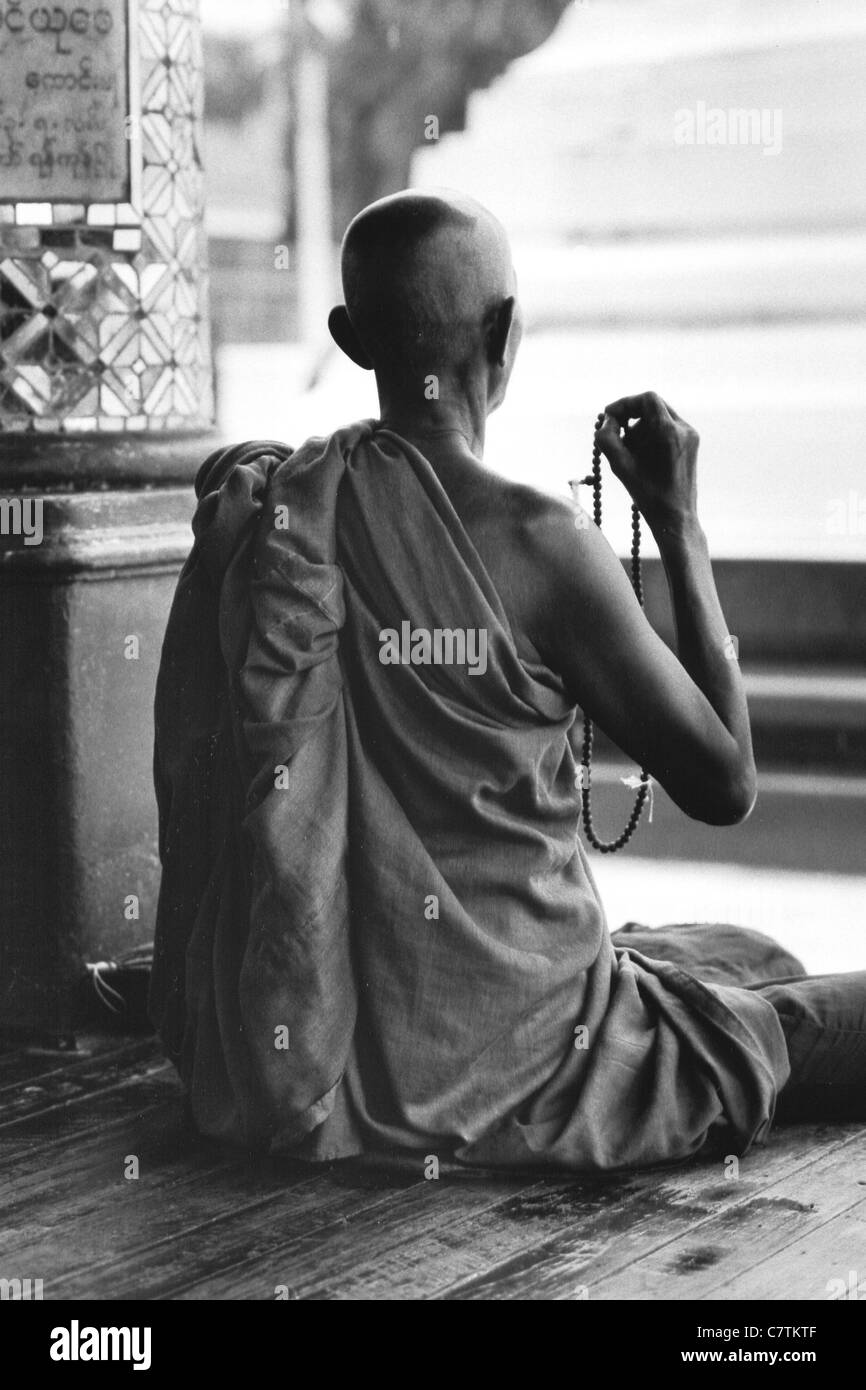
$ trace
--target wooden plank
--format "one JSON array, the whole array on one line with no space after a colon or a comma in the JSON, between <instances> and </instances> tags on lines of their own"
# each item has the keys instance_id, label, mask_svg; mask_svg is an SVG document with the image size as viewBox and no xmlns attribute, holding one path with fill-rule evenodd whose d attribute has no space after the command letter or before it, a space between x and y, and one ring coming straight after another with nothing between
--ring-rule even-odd
<instances>
[{"instance_id":1,"label":"wooden plank","mask_svg":"<svg viewBox=\"0 0 866 1390\"><path fill-rule=\"evenodd\" d=\"M74 1144L91 1133L103 1133L110 1122L128 1118L174 1096L180 1110L180 1084L172 1068L166 1063L133 1075L111 1087L21 1118L7 1128L0 1127L0 1175L10 1167L17 1168L27 1154L42 1154L46 1172L50 1159L47 1151Z\"/></svg>"},{"instance_id":2,"label":"wooden plank","mask_svg":"<svg viewBox=\"0 0 866 1390\"><path fill-rule=\"evenodd\" d=\"M146 1035L136 1035L113 1033L81 1033L76 1035L76 1046L72 1048L53 1048L37 1044L18 1045L5 1052L0 1052L0 1091L8 1084L14 1084L16 1071L21 1070L22 1076L34 1074L34 1068L43 1073L74 1065L81 1060L88 1061L98 1055L105 1055L135 1047L147 1045L160 1051L160 1042L152 1032Z\"/></svg>"},{"instance_id":3,"label":"wooden plank","mask_svg":"<svg viewBox=\"0 0 866 1390\"><path fill-rule=\"evenodd\" d=\"M177 1270L177 1242L196 1247L196 1266L212 1252L221 1266L237 1256L233 1239L247 1255L252 1240L259 1250L263 1236L273 1240L275 1224L293 1216L292 1235L308 1234L331 1222L343 1223L369 1206L388 1202L393 1191L418 1185L420 1165L405 1166L398 1176L374 1168L344 1167L339 1177L305 1166L265 1160L255 1164L210 1157L200 1140L198 1155L177 1161L179 1143L195 1149L195 1141L179 1134L179 1116L171 1107L154 1108L154 1096L147 1094L150 1111L139 1119L137 1112L107 1134L104 1128L85 1130L83 1137L55 1137L55 1149L61 1145L60 1164L48 1159L41 1145L29 1152L29 1175L16 1164L3 1247L18 1265L51 1269L49 1297L91 1295L117 1297L144 1291L138 1273L131 1275L129 1266L164 1280ZM141 1177L135 1182L122 1178L123 1158L132 1151L139 1157ZM144 1081L132 1079L122 1090L144 1100ZM105 1103L104 1092L85 1098L84 1114ZM31 1131L46 1121L40 1113L19 1128ZM286 1190L294 1184L305 1188L287 1205ZM514 1179L497 1179L497 1191L514 1189ZM51 1187L46 1200L45 1169L51 1170ZM189 1282L189 1265L185 1260L179 1277ZM223 1233L219 1226L227 1219L230 1228Z\"/></svg>"},{"instance_id":4,"label":"wooden plank","mask_svg":"<svg viewBox=\"0 0 866 1390\"><path fill-rule=\"evenodd\" d=\"M14 1254L17 1265L51 1270L50 1286L68 1267L85 1271L92 1261L113 1259L120 1249L148 1245L159 1239L177 1239L190 1225L235 1213L260 1197L281 1197L293 1182L310 1181L311 1166L264 1159L251 1162L235 1150L203 1140L184 1124L176 1094L166 1105L164 1086L153 1097L145 1080L132 1079L122 1091L133 1111L110 1125L89 1126L82 1135L56 1137L50 1154L39 1144L7 1171L2 1197L5 1229L2 1245L5 1262ZM124 1158L132 1152L139 1158L139 1180L123 1177ZM88 1098L86 1109L105 1102L104 1094ZM31 1129L45 1119L41 1114L22 1126Z\"/></svg>"},{"instance_id":5,"label":"wooden plank","mask_svg":"<svg viewBox=\"0 0 866 1390\"><path fill-rule=\"evenodd\" d=\"M138 1240L155 1238L153 1218L166 1219L170 1203L183 1204L186 1184L217 1210L222 1182L231 1183L236 1205L249 1189L262 1190L261 1181L255 1187L237 1154L198 1138L181 1124L177 1105L157 1107L127 1122L60 1151L48 1167L34 1165L24 1177L15 1177L2 1201L2 1250L7 1259L12 1253L31 1252L39 1244L39 1258L49 1260L53 1271L90 1257L92 1248L101 1259L105 1256L105 1232L117 1234L117 1209L133 1207L138 1216ZM139 1160L139 1179L125 1177L126 1159L133 1154ZM189 1224L194 1218L188 1200L180 1213Z\"/></svg>"},{"instance_id":6,"label":"wooden plank","mask_svg":"<svg viewBox=\"0 0 866 1390\"><path fill-rule=\"evenodd\" d=\"M139 1247L178 1240L195 1224L209 1224L228 1216L250 1220L249 1207L264 1198L282 1213L287 1189L302 1182L319 1185L327 1169L264 1158L250 1161L236 1151L198 1138L181 1121L180 1105L175 1098L166 1105L164 1084L153 1094L148 1078L131 1077L120 1091L111 1089L109 1103L115 1112L119 1093L130 1112L109 1126L86 1124L83 1132L70 1135L68 1123L56 1134L57 1110L48 1116L54 1138L50 1145L29 1141L29 1148L7 1167L3 1195L5 1233L2 1244L6 1259L13 1253L18 1264L51 1269L53 1289L59 1276L78 1271L89 1288L91 1265L117 1256L128 1261ZM369 1191L382 1188L382 1178L361 1174L352 1191L336 1187L341 1216L369 1200ZM93 1120L94 1109L106 1106L106 1092L84 1097L75 1108L77 1119ZM139 1158L140 1179L130 1181L123 1176L124 1158L132 1152ZM47 1117L41 1113L31 1116L14 1131L41 1132ZM321 1220L328 1220L327 1201L316 1198ZM59 1107L62 1119L68 1122L69 1108ZM172 1092L177 1085L169 1072ZM273 1225L273 1210L265 1220ZM408 1181L418 1181L414 1170Z\"/></svg>"},{"instance_id":7,"label":"wooden plank","mask_svg":"<svg viewBox=\"0 0 866 1390\"><path fill-rule=\"evenodd\" d=\"M329 1169L292 1184L278 1183L276 1171L268 1181L266 1196L239 1203L241 1187L236 1176L197 1194L195 1180L183 1185L182 1200L171 1205L165 1217L161 1215L166 1194L157 1192L158 1200L148 1202L142 1188L123 1210L114 1207L111 1251L105 1248L88 1261L56 1269L44 1296L54 1298L174 1298L191 1283L205 1284L217 1274L226 1276L231 1291L231 1268L251 1259L265 1260L273 1275L270 1287L259 1289L258 1297L273 1297L274 1286L281 1282L279 1258L274 1258L286 1241L286 1231L317 1244L324 1229L345 1228L375 1209L386 1209L408 1180L417 1188L416 1179L354 1173L350 1181ZM28 1268L38 1266L39 1250L27 1253ZM43 1253L50 1259L51 1243Z\"/></svg>"},{"instance_id":8,"label":"wooden plank","mask_svg":"<svg viewBox=\"0 0 866 1390\"><path fill-rule=\"evenodd\" d=\"M608 1179L599 1184L548 1179L520 1189L513 1180L497 1193L467 1189L458 1178L453 1187L433 1182L417 1193L414 1211L404 1203L394 1204L379 1227L366 1230L358 1222L351 1233L328 1233L327 1245L316 1247L297 1242L286 1254L283 1265L285 1277L299 1299L380 1300L425 1300L435 1296L443 1281L450 1282L474 1264L478 1242L484 1247L488 1259L496 1262L514 1239L519 1242L527 1230L564 1221L566 1211L571 1220L592 1219L600 1208L629 1202L629 1181ZM261 1297L261 1276L252 1269L234 1282L240 1298Z\"/></svg>"},{"instance_id":9,"label":"wooden plank","mask_svg":"<svg viewBox=\"0 0 866 1390\"><path fill-rule=\"evenodd\" d=\"M859 1201L833 1217L804 1238L799 1237L771 1255L761 1258L746 1273L713 1288L704 1298L716 1300L740 1299L770 1301L787 1301L792 1299L861 1301L866 1299L866 1198L861 1197ZM857 1180L861 1193L864 1185L862 1178Z\"/></svg>"},{"instance_id":10,"label":"wooden plank","mask_svg":"<svg viewBox=\"0 0 866 1390\"><path fill-rule=\"evenodd\" d=\"M49 1052L45 1050L14 1048L0 1054L0 1086L29 1078L51 1068L52 1063L59 1066L61 1058L67 1055L75 1057L76 1053L65 1054L57 1051Z\"/></svg>"},{"instance_id":11,"label":"wooden plank","mask_svg":"<svg viewBox=\"0 0 866 1390\"><path fill-rule=\"evenodd\" d=\"M536 1277L548 1260L558 1261L560 1245L566 1245L569 1259L566 1297L575 1297L587 1283L589 1268L618 1267L675 1235L687 1231L721 1205L732 1206L766 1187L795 1165L810 1162L802 1156L802 1137L788 1135L743 1160L739 1183L725 1182L721 1164L701 1164L633 1175L630 1190L613 1194L614 1200L595 1209L579 1196L573 1206L549 1210L548 1203L520 1202L506 1214L511 1228L489 1229L476 1223L460 1235L456 1259L434 1245L424 1252L414 1248L406 1253L412 1265L418 1257L437 1271L437 1287L430 1287L426 1297L490 1299L508 1295L508 1279L521 1290L511 1296L527 1297L527 1269ZM835 1137L822 1141L833 1148L840 1141ZM458 1233L450 1231L446 1240L454 1244Z\"/></svg>"},{"instance_id":12,"label":"wooden plank","mask_svg":"<svg viewBox=\"0 0 866 1390\"><path fill-rule=\"evenodd\" d=\"M79 1067L88 1065L96 1058L149 1049L153 1055L162 1055L161 1047L156 1037L134 1038L102 1035L82 1036L75 1051L65 1052L36 1048L22 1049L0 1057L0 1109L7 1092L45 1076L67 1071L74 1071Z\"/></svg>"},{"instance_id":13,"label":"wooden plank","mask_svg":"<svg viewBox=\"0 0 866 1390\"><path fill-rule=\"evenodd\" d=\"M612 1281L603 1281L591 1294L600 1298L643 1299L663 1296L694 1299L712 1296L711 1291L732 1277L739 1282L754 1263L787 1246L793 1240L807 1240L829 1220L862 1200L864 1191L856 1183L866 1164L866 1131L860 1131L845 1146L784 1177L771 1188L728 1212L717 1214L685 1238L667 1243L664 1247L632 1265ZM788 1297L804 1296L789 1286Z\"/></svg>"},{"instance_id":14,"label":"wooden plank","mask_svg":"<svg viewBox=\"0 0 866 1390\"><path fill-rule=\"evenodd\" d=\"M230 1216L248 1225L251 1232L265 1220L272 1227L289 1193L301 1187L314 1199L321 1176L310 1178L309 1169L292 1168L286 1172L282 1183L276 1182L272 1168L233 1161L215 1151L206 1159L200 1156L194 1168L182 1161L150 1171L146 1153L141 1154L141 1176L135 1181L123 1177L123 1154L117 1154L112 1173L88 1193L79 1191L64 1213L62 1198L44 1216L39 1209L21 1225L19 1212L12 1215L14 1226L3 1238L4 1263L14 1254L16 1267L45 1270L45 1298L75 1296L68 1289L99 1290L94 1296L114 1297L115 1276L100 1278L104 1266L123 1265L129 1288L138 1288L137 1270L140 1249L161 1248L176 1265L180 1248L186 1250L198 1227L207 1227ZM362 1200L357 1193L350 1194L355 1202Z\"/></svg>"},{"instance_id":15,"label":"wooden plank","mask_svg":"<svg viewBox=\"0 0 866 1390\"><path fill-rule=\"evenodd\" d=\"M109 1057L78 1057L67 1067L49 1066L43 1087L0 1128L0 1210L5 1211L4 1262L44 1271L46 1297L272 1299L276 1285L288 1285L294 1298L572 1299L583 1284L592 1298L668 1298L673 1280L682 1297L753 1297L739 1292L741 1280L754 1266L756 1287L772 1287L773 1261L792 1258L864 1197L852 1174L866 1156L863 1126L816 1126L778 1130L770 1146L742 1160L739 1181L725 1183L720 1162L601 1177L516 1175L443 1168L438 1182L423 1181L423 1159L405 1161L399 1173L348 1163L318 1169L284 1161L249 1158L196 1137L182 1121L179 1082L151 1039L111 1049ZM140 1158L140 1179L123 1178L123 1158L133 1152ZM9 1086L18 1103L30 1082L25 1075ZM733 1257L745 1249L749 1271Z\"/></svg>"},{"instance_id":16,"label":"wooden plank","mask_svg":"<svg viewBox=\"0 0 866 1390\"><path fill-rule=\"evenodd\" d=\"M403 1194L369 1220L362 1215L349 1230L329 1229L312 1242L290 1237L281 1248L268 1250L267 1264L257 1259L198 1285L191 1284L184 1296L218 1298L263 1298L276 1266L299 1298L424 1299L440 1297L468 1278L489 1277L490 1285L482 1296L489 1297L501 1264L510 1259L525 1260L527 1251L566 1234L580 1245L583 1263L622 1246L624 1238L649 1249L715 1211L720 1201L733 1204L773 1183L796 1162L808 1166L812 1159L804 1157L802 1139L791 1134L748 1159L749 1168L737 1185L724 1182L720 1165L701 1165L606 1177L558 1177L521 1185L516 1177L501 1176L492 1184L482 1175L452 1174ZM822 1140L812 1132L816 1144L832 1150L841 1142L836 1132Z\"/></svg>"},{"instance_id":17,"label":"wooden plank","mask_svg":"<svg viewBox=\"0 0 866 1390\"><path fill-rule=\"evenodd\" d=\"M398 1288L402 1297L443 1298L454 1285L477 1277L479 1269L487 1269L488 1279L476 1296L498 1297L499 1266L513 1259L521 1270L536 1244L544 1248L564 1233L580 1253L581 1266L604 1259L621 1262L623 1246L650 1248L678 1229L687 1230L710 1209L710 1203L732 1203L740 1199L722 1177L721 1165L700 1165L635 1174L597 1186L581 1181L564 1190L550 1184L540 1192L519 1195L494 1213L485 1214L460 1228L451 1223L446 1230L431 1230L426 1238L413 1231L387 1267L382 1265L377 1247L367 1270L358 1271L367 1292L364 1297L393 1298ZM739 1186L756 1192L797 1159L798 1145L790 1142L752 1156ZM301 1296L318 1296L314 1288L301 1283ZM586 1281L571 1279L568 1296L572 1298L575 1285ZM522 1279L522 1296L526 1296L526 1279ZM344 1275L350 1272L344 1260Z\"/></svg>"},{"instance_id":18,"label":"wooden plank","mask_svg":"<svg viewBox=\"0 0 866 1390\"><path fill-rule=\"evenodd\" d=\"M372 1299L379 1296L367 1275L368 1264L379 1271L386 1267L393 1248L433 1228L443 1229L464 1223L470 1215L495 1211L514 1198L517 1191L541 1191L546 1182L477 1175L469 1179L461 1174L452 1185L414 1180L410 1188L391 1194L387 1201L352 1212L349 1218L309 1232L295 1224L265 1251L256 1250L235 1260L230 1268L215 1270L208 1276L188 1273L184 1285L176 1288L170 1296L181 1299L207 1299L257 1300L273 1298L277 1285L287 1285L292 1298ZM387 1297L404 1297L402 1290Z\"/></svg>"},{"instance_id":19,"label":"wooden plank","mask_svg":"<svg viewBox=\"0 0 866 1390\"><path fill-rule=\"evenodd\" d=\"M511 1260L445 1292L448 1300L522 1299L567 1300L584 1297L596 1300L698 1298L723 1274L742 1272L758 1251L786 1241L795 1230L805 1234L851 1201L852 1169L861 1158L866 1138L860 1126L839 1143L808 1144L800 1127L777 1132L784 1140L760 1181L755 1183L751 1157L741 1161L739 1179L726 1182L717 1169L707 1172L705 1186L677 1191L666 1184L648 1193L646 1211L618 1211L603 1241L593 1243L584 1221L538 1245L518 1250ZM691 1218L681 1219L677 1208L685 1199Z\"/></svg>"},{"instance_id":20,"label":"wooden plank","mask_svg":"<svg viewBox=\"0 0 866 1390\"><path fill-rule=\"evenodd\" d=\"M0 1210L5 1221L12 1212L28 1203L51 1201L56 1192L72 1193L79 1188L90 1188L106 1174L117 1148L124 1148L126 1152L137 1152L134 1145L141 1142L142 1130L146 1131L153 1150L161 1152L170 1163L176 1155L188 1154L191 1162L198 1162L201 1143L184 1123L178 1098L172 1093L167 1100L164 1089L148 1105L94 1127L70 1143L64 1140L54 1144L35 1143L14 1162L0 1170Z\"/></svg>"},{"instance_id":21,"label":"wooden plank","mask_svg":"<svg viewBox=\"0 0 866 1390\"><path fill-rule=\"evenodd\" d=\"M41 1113L114 1086L120 1081L139 1075L146 1071L160 1070L169 1065L152 1040L134 1042L109 1053L77 1057L74 1062L17 1079L14 1083L0 1088L0 1134L26 1116Z\"/></svg>"},{"instance_id":22,"label":"wooden plank","mask_svg":"<svg viewBox=\"0 0 866 1390\"><path fill-rule=\"evenodd\" d=\"M52 1155L36 1143L7 1170L3 1249L7 1258L14 1253L17 1264L50 1269L52 1290L68 1264L80 1273L89 1289L91 1263L113 1258L120 1250L126 1262L138 1247L176 1240L197 1223L211 1223L227 1216L254 1224L248 1207L263 1197L282 1214L287 1187L304 1180L311 1188L320 1184L324 1170L305 1165L265 1159L248 1162L235 1151L201 1141L181 1125L177 1101L165 1106L163 1085L154 1096L145 1079L132 1077L120 1092L133 1111L111 1127L87 1125L82 1135L54 1134ZM371 1188L381 1189L382 1179L364 1174L353 1189L336 1188L341 1217L368 1201ZM141 1178L129 1181L123 1177L123 1159L132 1152L139 1157ZM75 1110L92 1120L95 1105L104 1107L106 1093L88 1096ZM40 1113L18 1126L18 1131L42 1129L47 1117ZM327 1202L316 1196L317 1220L329 1220ZM111 1106L116 1109L117 1089L111 1091ZM266 1215L267 1226L273 1226L274 1210ZM57 1111L47 1118L56 1127ZM62 1119L68 1120L68 1109L61 1107ZM414 1170L408 1181L418 1181Z\"/></svg>"}]
</instances>

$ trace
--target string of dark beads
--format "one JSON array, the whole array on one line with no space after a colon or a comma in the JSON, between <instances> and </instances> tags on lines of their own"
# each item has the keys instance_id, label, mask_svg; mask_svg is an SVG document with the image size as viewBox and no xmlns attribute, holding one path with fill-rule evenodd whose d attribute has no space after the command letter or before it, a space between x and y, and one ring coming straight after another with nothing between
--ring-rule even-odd
<instances>
[{"instance_id":1,"label":"string of dark beads","mask_svg":"<svg viewBox=\"0 0 866 1390\"><path fill-rule=\"evenodd\" d=\"M593 746L593 724L585 714L583 724L581 803L582 816L585 833L590 844L600 853L612 853L624 847L632 837L640 820L649 791L650 783L649 773L641 769L641 782L631 814L623 831L614 841L603 841L595 834L591 805L591 766ZM644 607L640 552L640 514L636 505L632 505L631 582L639 604ZM601 459L599 447L594 437L592 456L592 473L582 481L593 488L593 515L596 526L601 527L602 513L601 488ZM600 428L605 415L601 412L596 419L595 432Z\"/></svg>"}]
</instances>

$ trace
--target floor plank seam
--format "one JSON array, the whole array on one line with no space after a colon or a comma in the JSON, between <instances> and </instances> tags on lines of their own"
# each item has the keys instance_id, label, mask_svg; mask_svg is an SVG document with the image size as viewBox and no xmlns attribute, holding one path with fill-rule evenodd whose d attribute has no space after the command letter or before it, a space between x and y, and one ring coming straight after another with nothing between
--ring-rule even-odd
<instances>
[{"instance_id":1,"label":"floor plank seam","mask_svg":"<svg viewBox=\"0 0 866 1390\"><path fill-rule=\"evenodd\" d=\"M719 1210L733 1210L747 1204L797 1173L806 1171L822 1159L838 1152L861 1137L859 1131L819 1155L811 1157L789 1171L782 1177L776 1178L747 1195L725 1203ZM507 1270L507 1260L502 1266L495 1266L464 1281L459 1281L446 1290L440 1291L431 1297L431 1301L437 1301L449 1297L453 1293L471 1289L497 1277ZM525 1247L518 1258L523 1259L535 1252L540 1254L551 1242L551 1237L547 1236ZM600 1287L620 1275L633 1264L635 1260L628 1260L602 1277L595 1287ZM640 1257L645 1258L658 1252L682 1238L682 1232L663 1239ZM692 1230L699 1231L702 1226L716 1219L720 1214L716 1211L696 1222Z\"/></svg>"},{"instance_id":2,"label":"floor plank seam","mask_svg":"<svg viewBox=\"0 0 866 1390\"><path fill-rule=\"evenodd\" d=\"M788 1251L807 1236L811 1237L826 1226L843 1217L860 1206L866 1206L866 1198L861 1196L840 1211L833 1212L824 1221L820 1221L806 1233L802 1233L794 1237L784 1245L757 1260L744 1271L738 1271L737 1275L732 1276L713 1286L711 1290L701 1296L699 1301L707 1301L711 1299L716 1291L729 1287L738 1279L742 1278L744 1272L751 1273L772 1260L784 1255Z\"/></svg>"},{"instance_id":3,"label":"floor plank seam","mask_svg":"<svg viewBox=\"0 0 866 1390\"><path fill-rule=\"evenodd\" d=\"M123 1081L59 1101L42 1109L36 1109L23 1115L0 1121L0 1144L4 1132L35 1119L41 1119L58 1111L67 1111L73 1107L133 1086L146 1079L165 1074L173 1070L170 1063L166 1063Z\"/></svg>"}]
</instances>

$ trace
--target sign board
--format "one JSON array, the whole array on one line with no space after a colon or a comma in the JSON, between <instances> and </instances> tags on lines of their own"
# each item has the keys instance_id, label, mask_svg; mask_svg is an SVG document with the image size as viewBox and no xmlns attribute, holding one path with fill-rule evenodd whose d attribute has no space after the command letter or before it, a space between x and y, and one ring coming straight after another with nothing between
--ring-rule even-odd
<instances>
[{"instance_id":1,"label":"sign board","mask_svg":"<svg viewBox=\"0 0 866 1390\"><path fill-rule=\"evenodd\" d=\"M137 92L135 83L134 0L84 0L63 4L35 4L30 0L0 0L0 201L76 204L136 202Z\"/></svg>"}]
</instances>

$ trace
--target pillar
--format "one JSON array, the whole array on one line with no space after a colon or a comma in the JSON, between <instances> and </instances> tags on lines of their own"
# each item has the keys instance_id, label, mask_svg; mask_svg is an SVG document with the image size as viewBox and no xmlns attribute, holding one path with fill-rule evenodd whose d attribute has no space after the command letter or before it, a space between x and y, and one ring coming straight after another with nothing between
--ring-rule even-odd
<instances>
[{"instance_id":1,"label":"pillar","mask_svg":"<svg viewBox=\"0 0 866 1390\"><path fill-rule=\"evenodd\" d=\"M152 937L159 878L151 771L153 689L162 634L179 566L189 549L194 472L214 444L200 143L203 85L198 0L77 0L49 6L11 0L0 7L0 1032L67 1040L73 1024L71 994L85 963L112 958Z\"/></svg>"}]
</instances>

